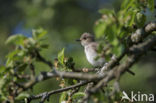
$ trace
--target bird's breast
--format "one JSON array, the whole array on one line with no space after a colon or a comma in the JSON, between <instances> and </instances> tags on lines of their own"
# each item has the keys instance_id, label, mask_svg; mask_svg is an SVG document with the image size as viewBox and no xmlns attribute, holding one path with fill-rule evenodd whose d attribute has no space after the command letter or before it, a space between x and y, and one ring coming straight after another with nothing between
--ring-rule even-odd
<instances>
[{"instance_id":1,"label":"bird's breast","mask_svg":"<svg viewBox=\"0 0 156 103\"><path fill-rule=\"evenodd\" d=\"M85 47L85 51L86 57L89 63L93 65L94 66L102 66L103 63L104 65L104 58L99 58L97 61L96 59L98 55L96 51L97 50L92 49L94 48L89 47Z\"/></svg>"}]
</instances>

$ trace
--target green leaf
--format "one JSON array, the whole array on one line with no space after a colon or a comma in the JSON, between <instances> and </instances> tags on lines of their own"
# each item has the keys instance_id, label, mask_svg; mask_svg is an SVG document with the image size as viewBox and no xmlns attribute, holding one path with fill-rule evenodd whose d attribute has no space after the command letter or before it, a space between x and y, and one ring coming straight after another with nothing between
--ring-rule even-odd
<instances>
[{"instance_id":1,"label":"green leaf","mask_svg":"<svg viewBox=\"0 0 156 103\"><path fill-rule=\"evenodd\" d=\"M20 52L19 50L15 50L11 52L5 57L12 59L16 54Z\"/></svg>"},{"instance_id":2,"label":"green leaf","mask_svg":"<svg viewBox=\"0 0 156 103\"><path fill-rule=\"evenodd\" d=\"M105 31L106 35L107 38L110 42L114 40L116 36L114 35L118 35L116 33L117 30L116 25L111 25L107 26L107 27Z\"/></svg>"},{"instance_id":3,"label":"green leaf","mask_svg":"<svg viewBox=\"0 0 156 103\"><path fill-rule=\"evenodd\" d=\"M28 93L24 92L22 93L21 93L14 99L19 100L21 100L29 97L30 95Z\"/></svg>"},{"instance_id":4,"label":"green leaf","mask_svg":"<svg viewBox=\"0 0 156 103\"><path fill-rule=\"evenodd\" d=\"M23 45L23 41L27 38L26 37L20 34L16 34L16 35L11 36L7 39L5 43L8 44L22 45Z\"/></svg>"},{"instance_id":5,"label":"green leaf","mask_svg":"<svg viewBox=\"0 0 156 103\"><path fill-rule=\"evenodd\" d=\"M6 68L4 67L6 66L0 66L0 74L4 72Z\"/></svg>"},{"instance_id":6,"label":"green leaf","mask_svg":"<svg viewBox=\"0 0 156 103\"><path fill-rule=\"evenodd\" d=\"M20 57L22 57L21 53L24 51L20 50L17 49L9 53L6 57L7 58L6 65L8 67L12 67L15 61L15 60L20 59L21 61ZM24 54L23 53L23 55L24 55Z\"/></svg>"},{"instance_id":7,"label":"green leaf","mask_svg":"<svg viewBox=\"0 0 156 103\"><path fill-rule=\"evenodd\" d=\"M136 1L134 0L125 0L122 2L121 9L122 9L126 11L131 7L136 4L134 2Z\"/></svg>"},{"instance_id":8,"label":"green leaf","mask_svg":"<svg viewBox=\"0 0 156 103\"><path fill-rule=\"evenodd\" d=\"M39 29L32 30L32 33L33 37L35 40L40 39L44 36L45 36L46 33L47 35L47 31L41 28Z\"/></svg>"},{"instance_id":9,"label":"green leaf","mask_svg":"<svg viewBox=\"0 0 156 103\"><path fill-rule=\"evenodd\" d=\"M136 12L132 12L131 14L131 18L129 22L128 26L132 26L133 25L135 20Z\"/></svg>"},{"instance_id":10,"label":"green leaf","mask_svg":"<svg viewBox=\"0 0 156 103\"><path fill-rule=\"evenodd\" d=\"M13 67L13 63L14 64L12 59L8 58L6 62L6 66L9 67Z\"/></svg>"},{"instance_id":11,"label":"green leaf","mask_svg":"<svg viewBox=\"0 0 156 103\"><path fill-rule=\"evenodd\" d=\"M6 82L7 81L3 78L1 78L0 81L0 93L2 90L3 86Z\"/></svg>"},{"instance_id":12,"label":"green leaf","mask_svg":"<svg viewBox=\"0 0 156 103\"><path fill-rule=\"evenodd\" d=\"M137 13L136 15L136 19L137 27L141 27L144 26L144 25L146 21L146 16L142 13Z\"/></svg>"},{"instance_id":13,"label":"green leaf","mask_svg":"<svg viewBox=\"0 0 156 103\"><path fill-rule=\"evenodd\" d=\"M123 50L123 46L121 45L117 46L116 45L113 49L113 54L115 54L117 56L121 55L121 54Z\"/></svg>"},{"instance_id":14,"label":"green leaf","mask_svg":"<svg viewBox=\"0 0 156 103\"><path fill-rule=\"evenodd\" d=\"M85 96L85 93L81 92L77 92L79 93L75 93L72 97L72 99L77 99L81 98Z\"/></svg>"},{"instance_id":15,"label":"green leaf","mask_svg":"<svg viewBox=\"0 0 156 103\"><path fill-rule=\"evenodd\" d=\"M106 9L101 9L100 8L99 13L104 14L113 14L114 12L114 10Z\"/></svg>"},{"instance_id":16,"label":"green leaf","mask_svg":"<svg viewBox=\"0 0 156 103\"><path fill-rule=\"evenodd\" d=\"M58 60L63 66L64 64L64 47L58 54Z\"/></svg>"},{"instance_id":17,"label":"green leaf","mask_svg":"<svg viewBox=\"0 0 156 103\"><path fill-rule=\"evenodd\" d=\"M0 101L6 101L8 98L2 95L0 95Z\"/></svg>"},{"instance_id":18,"label":"green leaf","mask_svg":"<svg viewBox=\"0 0 156 103\"><path fill-rule=\"evenodd\" d=\"M100 36L104 35L104 32L107 26L106 24L102 23L98 24L97 24L94 29L95 33L97 38L102 37Z\"/></svg>"},{"instance_id":19,"label":"green leaf","mask_svg":"<svg viewBox=\"0 0 156 103\"><path fill-rule=\"evenodd\" d=\"M151 11L154 12L154 0L147 0L148 2L148 6Z\"/></svg>"},{"instance_id":20,"label":"green leaf","mask_svg":"<svg viewBox=\"0 0 156 103\"><path fill-rule=\"evenodd\" d=\"M67 92L63 92L60 97L59 102L59 103L63 103L61 102L66 101L66 97L68 96Z\"/></svg>"},{"instance_id":21,"label":"green leaf","mask_svg":"<svg viewBox=\"0 0 156 103\"><path fill-rule=\"evenodd\" d=\"M100 53L101 53L101 50L102 52L104 48L102 43L99 43L98 47L97 48L97 52Z\"/></svg>"}]
</instances>

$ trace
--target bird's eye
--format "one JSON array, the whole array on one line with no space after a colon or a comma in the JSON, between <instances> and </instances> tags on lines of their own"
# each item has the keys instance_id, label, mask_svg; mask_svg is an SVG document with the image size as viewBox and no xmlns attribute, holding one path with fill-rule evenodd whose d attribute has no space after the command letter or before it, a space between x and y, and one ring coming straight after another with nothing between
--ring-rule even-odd
<instances>
[{"instance_id":1,"label":"bird's eye","mask_svg":"<svg viewBox=\"0 0 156 103\"><path fill-rule=\"evenodd\" d=\"M82 39L86 40L88 38L85 37Z\"/></svg>"}]
</instances>

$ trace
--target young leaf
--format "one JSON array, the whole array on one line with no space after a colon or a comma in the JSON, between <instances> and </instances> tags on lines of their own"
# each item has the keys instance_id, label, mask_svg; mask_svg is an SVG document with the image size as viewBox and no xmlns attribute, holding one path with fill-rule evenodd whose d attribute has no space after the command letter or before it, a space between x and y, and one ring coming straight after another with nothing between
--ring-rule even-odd
<instances>
[{"instance_id":1,"label":"young leaf","mask_svg":"<svg viewBox=\"0 0 156 103\"><path fill-rule=\"evenodd\" d=\"M47 31L41 28L40 29L32 30L32 32L33 38L37 40L37 39L41 39L44 35L45 36L46 33L47 35Z\"/></svg>"},{"instance_id":2,"label":"young leaf","mask_svg":"<svg viewBox=\"0 0 156 103\"><path fill-rule=\"evenodd\" d=\"M124 0L121 6L121 10L122 9L126 11L131 7L136 4L134 2L136 1L134 0Z\"/></svg>"},{"instance_id":3,"label":"young leaf","mask_svg":"<svg viewBox=\"0 0 156 103\"><path fill-rule=\"evenodd\" d=\"M100 38L103 34L104 36L104 32L107 26L105 23L99 23L101 24L97 24L94 28L95 33L97 38Z\"/></svg>"},{"instance_id":4,"label":"young leaf","mask_svg":"<svg viewBox=\"0 0 156 103\"><path fill-rule=\"evenodd\" d=\"M15 55L20 52L19 50L15 50L11 52L6 56L6 58L10 58L10 59L14 58Z\"/></svg>"},{"instance_id":5,"label":"young leaf","mask_svg":"<svg viewBox=\"0 0 156 103\"><path fill-rule=\"evenodd\" d=\"M75 93L72 97L73 99L77 99L81 98L85 96L85 93L81 92L77 92L79 93Z\"/></svg>"},{"instance_id":6,"label":"young leaf","mask_svg":"<svg viewBox=\"0 0 156 103\"><path fill-rule=\"evenodd\" d=\"M136 16L136 22L138 27L141 27L145 24L146 20L146 16L142 13L137 13Z\"/></svg>"},{"instance_id":7,"label":"young leaf","mask_svg":"<svg viewBox=\"0 0 156 103\"><path fill-rule=\"evenodd\" d=\"M0 74L4 72L6 68L4 66L0 66Z\"/></svg>"},{"instance_id":8,"label":"young leaf","mask_svg":"<svg viewBox=\"0 0 156 103\"><path fill-rule=\"evenodd\" d=\"M4 43L9 44L22 45L24 40L25 38L26 40L26 37L20 34L18 34L16 35L10 36L6 41L6 42Z\"/></svg>"},{"instance_id":9,"label":"young leaf","mask_svg":"<svg viewBox=\"0 0 156 103\"><path fill-rule=\"evenodd\" d=\"M114 10L106 9L101 9L100 8L99 13L104 14L113 14L114 12Z\"/></svg>"},{"instance_id":10,"label":"young leaf","mask_svg":"<svg viewBox=\"0 0 156 103\"><path fill-rule=\"evenodd\" d=\"M68 94L65 92L63 92L60 97L59 102L60 103L64 103L65 100L66 102L66 98Z\"/></svg>"},{"instance_id":11,"label":"young leaf","mask_svg":"<svg viewBox=\"0 0 156 103\"><path fill-rule=\"evenodd\" d=\"M148 6L149 8L153 13L154 9L154 0L147 0L148 2Z\"/></svg>"},{"instance_id":12,"label":"young leaf","mask_svg":"<svg viewBox=\"0 0 156 103\"><path fill-rule=\"evenodd\" d=\"M28 93L24 92L20 94L16 97L16 100L21 100L29 97L30 95Z\"/></svg>"},{"instance_id":13,"label":"young leaf","mask_svg":"<svg viewBox=\"0 0 156 103\"><path fill-rule=\"evenodd\" d=\"M64 47L58 54L58 60L63 66L64 64Z\"/></svg>"},{"instance_id":14,"label":"young leaf","mask_svg":"<svg viewBox=\"0 0 156 103\"><path fill-rule=\"evenodd\" d=\"M131 12L131 18L128 25L131 26L133 25L135 20L136 12Z\"/></svg>"}]
</instances>

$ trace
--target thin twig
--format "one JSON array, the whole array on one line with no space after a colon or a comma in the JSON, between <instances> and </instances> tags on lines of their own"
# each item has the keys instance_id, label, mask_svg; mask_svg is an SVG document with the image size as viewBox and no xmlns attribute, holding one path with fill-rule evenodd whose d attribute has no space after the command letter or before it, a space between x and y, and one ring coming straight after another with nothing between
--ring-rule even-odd
<instances>
[{"instance_id":1,"label":"thin twig","mask_svg":"<svg viewBox=\"0 0 156 103\"><path fill-rule=\"evenodd\" d=\"M59 90L54 90L47 92L41 93L35 96L30 96L28 99L29 103L33 100L43 98L44 96L45 100L44 98L45 101L48 97L49 98L50 95L63 92L66 91L79 87L80 87L89 83L90 82L92 81L84 81L82 82L81 82L77 84L64 88L58 89Z\"/></svg>"}]
</instances>

